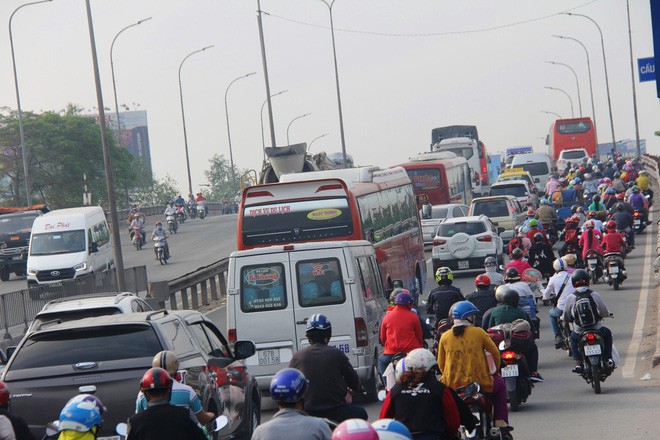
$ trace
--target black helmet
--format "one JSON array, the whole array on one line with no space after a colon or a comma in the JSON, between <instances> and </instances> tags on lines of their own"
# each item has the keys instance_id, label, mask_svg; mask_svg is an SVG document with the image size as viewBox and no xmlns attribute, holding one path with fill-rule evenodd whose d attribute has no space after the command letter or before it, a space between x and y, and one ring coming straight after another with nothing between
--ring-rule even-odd
<instances>
[{"instance_id":1,"label":"black helmet","mask_svg":"<svg viewBox=\"0 0 660 440\"><path fill-rule=\"evenodd\" d=\"M619 211L623 211L624 209L624 205L620 202L616 204L616 210Z\"/></svg>"},{"instance_id":2,"label":"black helmet","mask_svg":"<svg viewBox=\"0 0 660 440\"><path fill-rule=\"evenodd\" d=\"M571 208L571 213L575 214L577 212L578 206L576 205L572 205Z\"/></svg>"},{"instance_id":3,"label":"black helmet","mask_svg":"<svg viewBox=\"0 0 660 440\"><path fill-rule=\"evenodd\" d=\"M496 290L495 291L495 297L498 303L504 303L504 299L507 294L511 291L514 292L518 297L517 291L510 286L505 284L505 285L498 286Z\"/></svg>"},{"instance_id":4,"label":"black helmet","mask_svg":"<svg viewBox=\"0 0 660 440\"><path fill-rule=\"evenodd\" d=\"M596 203L600 202L600 196L597 194L592 197L592 201Z\"/></svg>"},{"instance_id":5,"label":"black helmet","mask_svg":"<svg viewBox=\"0 0 660 440\"><path fill-rule=\"evenodd\" d=\"M539 233L534 234L533 239L535 243L543 242L545 239L542 233L538 232Z\"/></svg>"},{"instance_id":6,"label":"black helmet","mask_svg":"<svg viewBox=\"0 0 660 440\"><path fill-rule=\"evenodd\" d=\"M511 257L514 259L519 259L523 257L524 253L522 249L520 248L514 248L511 253Z\"/></svg>"},{"instance_id":7,"label":"black helmet","mask_svg":"<svg viewBox=\"0 0 660 440\"><path fill-rule=\"evenodd\" d=\"M506 270L504 278L506 282L513 282L520 281L521 277L518 271L515 267L511 267Z\"/></svg>"},{"instance_id":8,"label":"black helmet","mask_svg":"<svg viewBox=\"0 0 660 440\"><path fill-rule=\"evenodd\" d=\"M578 269L572 274L571 278L572 284L575 288L583 286L589 286L590 282L590 278L588 272L583 269Z\"/></svg>"},{"instance_id":9,"label":"black helmet","mask_svg":"<svg viewBox=\"0 0 660 440\"><path fill-rule=\"evenodd\" d=\"M514 307L518 307L519 301L520 301L520 297L518 293L515 289L511 288L507 290L501 295L502 303Z\"/></svg>"}]
</instances>

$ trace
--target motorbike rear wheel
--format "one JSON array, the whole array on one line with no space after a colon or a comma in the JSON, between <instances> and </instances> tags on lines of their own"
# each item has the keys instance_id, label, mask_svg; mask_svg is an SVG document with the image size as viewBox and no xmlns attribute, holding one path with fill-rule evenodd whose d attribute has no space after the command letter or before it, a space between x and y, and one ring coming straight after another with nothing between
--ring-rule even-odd
<instances>
[{"instance_id":1,"label":"motorbike rear wheel","mask_svg":"<svg viewBox=\"0 0 660 440\"><path fill-rule=\"evenodd\" d=\"M597 274L597 269L591 272L592 284L597 284L598 279Z\"/></svg>"},{"instance_id":2,"label":"motorbike rear wheel","mask_svg":"<svg viewBox=\"0 0 660 440\"><path fill-rule=\"evenodd\" d=\"M600 380L601 374L600 369L600 365L591 365L592 387L594 390L595 394L601 394L601 385Z\"/></svg>"},{"instance_id":3,"label":"motorbike rear wheel","mask_svg":"<svg viewBox=\"0 0 660 440\"><path fill-rule=\"evenodd\" d=\"M620 284L619 285L619 280L618 276L613 279L613 284L614 290L619 290Z\"/></svg>"},{"instance_id":4,"label":"motorbike rear wheel","mask_svg":"<svg viewBox=\"0 0 660 440\"><path fill-rule=\"evenodd\" d=\"M517 391L513 390L511 391L507 391L507 395L509 402L511 411L516 413L519 409L520 403L518 396Z\"/></svg>"}]
</instances>

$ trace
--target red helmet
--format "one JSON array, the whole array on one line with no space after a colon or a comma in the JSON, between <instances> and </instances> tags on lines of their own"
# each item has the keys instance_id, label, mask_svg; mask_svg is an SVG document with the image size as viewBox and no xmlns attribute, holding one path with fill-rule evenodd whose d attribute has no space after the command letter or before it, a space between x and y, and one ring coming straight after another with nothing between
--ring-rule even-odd
<instances>
[{"instance_id":1,"label":"red helmet","mask_svg":"<svg viewBox=\"0 0 660 440\"><path fill-rule=\"evenodd\" d=\"M165 369L159 368L152 368L144 374L140 383L140 387L141 391L145 391L161 389L171 389L173 384L173 380Z\"/></svg>"},{"instance_id":2,"label":"red helmet","mask_svg":"<svg viewBox=\"0 0 660 440\"><path fill-rule=\"evenodd\" d=\"M2 381L0 381L0 407L4 407L8 406L10 398L10 392L6 384Z\"/></svg>"},{"instance_id":3,"label":"red helmet","mask_svg":"<svg viewBox=\"0 0 660 440\"><path fill-rule=\"evenodd\" d=\"M585 172L585 168L586 167L582 166L579 168L579 172L583 173Z\"/></svg>"},{"instance_id":4,"label":"red helmet","mask_svg":"<svg viewBox=\"0 0 660 440\"><path fill-rule=\"evenodd\" d=\"M625 196L626 195L622 192L618 192L620 193L617 193L616 198L619 200L624 200Z\"/></svg>"},{"instance_id":5,"label":"red helmet","mask_svg":"<svg viewBox=\"0 0 660 440\"><path fill-rule=\"evenodd\" d=\"M527 212L526 215L529 216L533 216L535 215L535 211L534 210L530 208Z\"/></svg>"},{"instance_id":6,"label":"red helmet","mask_svg":"<svg viewBox=\"0 0 660 440\"><path fill-rule=\"evenodd\" d=\"M475 286L490 286L491 282L490 278L486 275L485 274L481 274L476 277L475 282Z\"/></svg>"},{"instance_id":7,"label":"red helmet","mask_svg":"<svg viewBox=\"0 0 660 440\"><path fill-rule=\"evenodd\" d=\"M613 220L608 220L606 224L606 228L609 230L616 230L616 222Z\"/></svg>"},{"instance_id":8,"label":"red helmet","mask_svg":"<svg viewBox=\"0 0 660 440\"><path fill-rule=\"evenodd\" d=\"M594 211L589 211L588 215L586 216L589 218L595 218L597 215L598 214Z\"/></svg>"}]
</instances>

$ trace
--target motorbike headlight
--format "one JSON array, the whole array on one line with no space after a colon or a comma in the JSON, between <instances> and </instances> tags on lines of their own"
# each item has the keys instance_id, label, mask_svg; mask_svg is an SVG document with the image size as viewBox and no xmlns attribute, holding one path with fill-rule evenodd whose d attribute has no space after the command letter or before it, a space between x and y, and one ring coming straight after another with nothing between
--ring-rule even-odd
<instances>
[{"instance_id":1,"label":"motorbike headlight","mask_svg":"<svg viewBox=\"0 0 660 440\"><path fill-rule=\"evenodd\" d=\"M80 270L84 270L88 267L87 266L86 262L84 262L74 266L73 269L77 271Z\"/></svg>"},{"instance_id":2,"label":"motorbike headlight","mask_svg":"<svg viewBox=\"0 0 660 440\"><path fill-rule=\"evenodd\" d=\"M27 269L27 274L29 275L36 276L37 272L37 270L30 268Z\"/></svg>"}]
</instances>

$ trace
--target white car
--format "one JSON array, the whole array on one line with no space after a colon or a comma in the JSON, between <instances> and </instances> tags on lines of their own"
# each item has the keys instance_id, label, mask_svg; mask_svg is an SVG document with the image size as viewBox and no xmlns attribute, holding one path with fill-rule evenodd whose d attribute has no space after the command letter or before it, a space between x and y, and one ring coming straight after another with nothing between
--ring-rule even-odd
<instances>
[{"instance_id":1,"label":"white car","mask_svg":"<svg viewBox=\"0 0 660 440\"><path fill-rule=\"evenodd\" d=\"M455 204L432 205L431 212L430 218L425 217L422 209L420 209L420 215L424 246L431 246L437 229L442 220L446 218L462 217L468 215L468 206L463 204Z\"/></svg>"},{"instance_id":2,"label":"white car","mask_svg":"<svg viewBox=\"0 0 660 440\"><path fill-rule=\"evenodd\" d=\"M505 228L499 228L485 215L470 216L447 219L440 223L438 230L433 242L432 258L434 274L438 267L446 266L453 270L482 269L485 258L491 256L496 258L499 265L503 263L503 241L499 234L503 232Z\"/></svg>"},{"instance_id":3,"label":"white car","mask_svg":"<svg viewBox=\"0 0 660 440\"><path fill-rule=\"evenodd\" d=\"M523 209L525 209L529 206L535 209L538 205L539 200L535 192L531 188L528 182L524 180L505 180L496 182L491 185L490 196L512 195L517 199Z\"/></svg>"},{"instance_id":4,"label":"white car","mask_svg":"<svg viewBox=\"0 0 660 440\"><path fill-rule=\"evenodd\" d=\"M26 334L46 325L50 322L56 322L69 321L98 316L138 312L150 311L154 310L145 301L133 293L129 292L123 292L121 293L106 293L83 295L68 297L51 301L44 305L41 311L36 315Z\"/></svg>"},{"instance_id":5,"label":"white car","mask_svg":"<svg viewBox=\"0 0 660 440\"><path fill-rule=\"evenodd\" d=\"M565 150L560 152L559 156L556 163L556 169L560 172L565 170L569 162L572 164L583 164L583 159L589 157L586 149L580 148L575 149Z\"/></svg>"}]
</instances>

